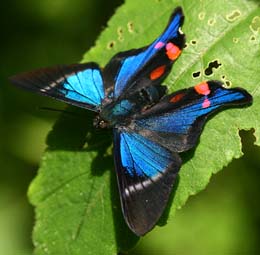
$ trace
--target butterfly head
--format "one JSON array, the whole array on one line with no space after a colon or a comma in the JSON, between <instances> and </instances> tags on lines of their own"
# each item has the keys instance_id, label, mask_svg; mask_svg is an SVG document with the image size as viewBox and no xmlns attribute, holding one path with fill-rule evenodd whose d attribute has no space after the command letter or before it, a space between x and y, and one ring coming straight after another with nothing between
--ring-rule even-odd
<instances>
[{"instance_id":1,"label":"butterfly head","mask_svg":"<svg viewBox=\"0 0 260 255\"><path fill-rule=\"evenodd\" d=\"M100 129L109 128L111 125L103 119L99 116L101 115L97 115L94 119L93 122L93 126L96 128Z\"/></svg>"}]
</instances>

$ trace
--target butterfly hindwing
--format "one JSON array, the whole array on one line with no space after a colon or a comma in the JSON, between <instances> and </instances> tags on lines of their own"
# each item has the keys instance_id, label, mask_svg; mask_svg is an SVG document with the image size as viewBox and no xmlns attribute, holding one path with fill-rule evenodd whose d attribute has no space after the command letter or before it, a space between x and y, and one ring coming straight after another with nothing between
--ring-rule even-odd
<instances>
[{"instance_id":1,"label":"butterfly hindwing","mask_svg":"<svg viewBox=\"0 0 260 255\"><path fill-rule=\"evenodd\" d=\"M153 43L146 47L119 53L114 56L107 65L104 70L104 75L106 82L106 88L113 88L113 94L114 98L123 97L127 94L127 97L138 89L149 86L153 84L159 84L167 75L169 73L173 63L178 57L180 54L185 42L185 36L180 30L182 23L183 25L184 17L181 8L176 8L173 13L165 30Z\"/></svg>"},{"instance_id":2,"label":"butterfly hindwing","mask_svg":"<svg viewBox=\"0 0 260 255\"><path fill-rule=\"evenodd\" d=\"M48 68L43 68L30 72L19 74L10 78L11 82L20 87L61 100L74 105L92 110L97 111L105 95L102 74L97 64L93 63L88 63L86 64L77 64L65 66L59 66Z\"/></svg>"},{"instance_id":3,"label":"butterfly hindwing","mask_svg":"<svg viewBox=\"0 0 260 255\"><path fill-rule=\"evenodd\" d=\"M114 156L122 208L125 219L131 230L139 236L143 235L150 230L156 223L160 217L166 205L178 172L181 165L180 157L175 153L170 152L169 150L150 140L136 133L129 131L122 131L114 129Z\"/></svg>"},{"instance_id":4,"label":"butterfly hindwing","mask_svg":"<svg viewBox=\"0 0 260 255\"><path fill-rule=\"evenodd\" d=\"M252 99L251 95L243 89L238 88L230 89L224 88L220 82L214 81L209 81L197 85L191 88L182 90L164 97L159 103L145 112L137 116L135 121L136 131L152 140L165 146L172 151L179 152L185 151L195 146L208 116L214 113L224 107L234 107L250 103Z\"/></svg>"}]
</instances>

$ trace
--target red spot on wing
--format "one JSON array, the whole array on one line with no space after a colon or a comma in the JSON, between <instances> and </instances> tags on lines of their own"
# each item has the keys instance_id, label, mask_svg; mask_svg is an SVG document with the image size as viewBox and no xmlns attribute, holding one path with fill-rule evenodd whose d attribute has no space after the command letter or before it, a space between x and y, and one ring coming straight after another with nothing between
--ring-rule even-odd
<instances>
[{"instance_id":1,"label":"red spot on wing","mask_svg":"<svg viewBox=\"0 0 260 255\"><path fill-rule=\"evenodd\" d=\"M166 54L170 60L174 60L178 58L181 53L181 51L178 46L177 46L174 44L170 42L166 44Z\"/></svg>"},{"instance_id":2,"label":"red spot on wing","mask_svg":"<svg viewBox=\"0 0 260 255\"><path fill-rule=\"evenodd\" d=\"M156 44L154 47L155 49L159 49L163 47L163 46L166 44L160 41L157 43Z\"/></svg>"},{"instance_id":3,"label":"red spot on wing","mask_svg":"<svg viewBox=\"0 0 260 255\"><path fill-rule=\"evenodd\" d=\"M170 99L171 104L172 103L175 103L179 101L183 98L184 94L178 94L174 96Z\"/></svg>"},{"instance_id":4,"label":"red spot on wing","mask_svg":"<svg viewBox=\"0 0 260 255\"><path fill-rule=\"evenodd\" d=\"M208 108L211 104L210 100L207 98L203 101L202 106L204 108Z\"/></svg>"},{"instance_id":5,"label":"red spot on wing","mask_svg":"<svg viewBox=\"0 0 260 255\"><path fill-rule=\"evenodd\" d=\"M164 66L160 66L152 71L150 74L150 79L153 80L157 79L163 75L165 71L166 67L166 65L162 65Z\"/></svg>"},{"instance_id":6,"label":"red spot on wing","mask_svg":"<svg viewBox=\"0 0 260 255\"><path fill-rule=\"evenodd\" d=\"M207 82L203 82L195 86L194 87L195 91L199 94L204 95L209 95L211 91L210 90L209 86Z\"/></svg>"}]
</instances>

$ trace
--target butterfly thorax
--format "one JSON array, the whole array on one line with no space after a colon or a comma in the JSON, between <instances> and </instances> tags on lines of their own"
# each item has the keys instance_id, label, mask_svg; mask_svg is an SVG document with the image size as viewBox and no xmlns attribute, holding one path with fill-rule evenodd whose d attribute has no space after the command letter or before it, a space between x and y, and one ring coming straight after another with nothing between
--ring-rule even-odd
<instances>
[{"instance_id":1,"label":"butterfly thorax","mask_svg":"<svg viewBox=\"0 0 260 255\"><path fill-rule=\"evenodd\" d=\"M97 128L109 128L114 127L118 125L128 125L134 117L135 114L142 112L149 108L156 103L165 95L166 91L166 87L161 85L156 85L152 86L143 88L136 92L128 95L124 98L117 99L109 101L108 100L103 102L100 112L95 118L93 124Z\"/></svg>"}]
</instances>

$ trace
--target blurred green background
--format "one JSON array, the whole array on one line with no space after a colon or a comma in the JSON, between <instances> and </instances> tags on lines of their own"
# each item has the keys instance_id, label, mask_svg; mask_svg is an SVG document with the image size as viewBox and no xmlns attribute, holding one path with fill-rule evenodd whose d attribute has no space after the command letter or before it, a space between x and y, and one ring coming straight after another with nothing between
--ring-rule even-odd
<instances>
[{"instance_id":1,"label":"blurred green background","mask_svg":"<svg viewBox=\"0 0 260 255\"><path fill-rule=\"evenodd\" d=\"M36 174L41 155L45 147L45 138L59 114L54 112L43 110L39 107L49 107L57 109L65 109L65 105L50 99L16 89L8 84L7 77L19 72L52 65L79 62L84 52L90 48L110 17L114 12L116 7L124 2L120 0L109 1L101 0L90 1L82 0L46 0L42 1L28 0L12 0L0 3L2 12L0 17L2 27L0 81L0 185L0 255L32 254L31 233L34 220L33 209L28 202L26 194L29 183ZM253 145L254 139L253 132L241 132L243 139L245 157L235 160L223 171L213 177L207 189L190 199L184 208L176 213L176 217L164 228L157 228L142 239L130 254L189 254L259 254L260 232L260 208L259 204L260 188L260 149Z\"/></svg>"}]
</instances>

